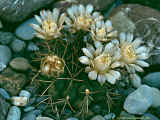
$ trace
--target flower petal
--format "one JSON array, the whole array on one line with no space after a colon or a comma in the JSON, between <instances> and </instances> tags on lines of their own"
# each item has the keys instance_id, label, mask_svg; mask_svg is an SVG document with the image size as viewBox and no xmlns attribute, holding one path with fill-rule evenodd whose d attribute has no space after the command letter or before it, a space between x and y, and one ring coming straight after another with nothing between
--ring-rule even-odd
<instances>
[{"instance_id":1,"label":"flower petal","mask_svg":"<svg viewBox=\"0 0 160 120\"><path fill-rule=\"evenodd\" d=\"M42 24L42 21L40 17L36 15L35 14L35 18L39 24Z\"/></svg>"},{"instance_id":2,"label":"flower petal","mask_svg":"<svg viewBox=\"0 0 160 120\"><path fill-rule=\"evenodd\" d=\"M114 68L119 67L123 65L122 63L117 61L118 62L114 62L111 66L111 68Z\"/></svg>"},{"instance_id":3,"label":"flower petal","mask_svg":"<svg viewBox=\"0 0 160 120\"><path fill-rule=\"evenodd\" d=\"M53 11L53 18L54 22L57 22L59 17L60 11L58 8L54 8Z\"/></svg>"},{"instance_id":4,"label":"flower petal","mask_svg":"<svg viewBox=\"0 0 160 120\"><path fill-rule=\"evenodd\" d=\"M80 15L83 15L81 16L85 15L85 9L84 5L80 4L78 8L78 9L80 13Z\"/></svg>"},{"instance_id":5,"label":"flower petal","mask_svg":"<svg viewBox=\"0 0 160 120\"><path fill-rule=\"evenodd\" d=\"M90 64L90 61L88 57L86 56L81 56L79 59L79 60L82 64L86 64L86 65Z\"/></svg>"},{"instance_id":6,"label":"flower petal","mask_svg":"<svg viewBox=\"0 0 160 120\"><path fill-rule=\"evenodd\" d=\"M138 54L147 52L147 48L144 46L142 46L138 48L137 47L136 52Z\"/></svg>"},{"instance_id":7,"label":"flower petal","mask_svg":"<svg viewBox=\"0 0 160 120\"><path fill-rule=\"evenodd\" d=\"M121 75L120 72L112 70L110 70L110 74L114 76L116 78L114 79L119 79Z\"/></svg>"},{"instance_id":8,"label":"flower petal","mask_svg":"<svg viewBox=\"0 0 160 120\"><path fill-rule=\"evenodd\" d=\"M65 13L61 14L61 15L59 19L59 26L62 26L65 21L66 17L66 14Z\"/></svg>"},{"instance_id":9,"label":"flower petal","mask_svg":"<svg viewBox=\"0 0 160 120\"><path fill-rule=\"evenodd\" d=\"M137 58L141 60L144 60L149 58L149 54L145 53L140 53L142 54L137 55Z\"/></svg>"},{"instance_id":10,"label":"flower petal","mask_svg":"<svg viewBox=\"0 0 160 120\"><path fill-rule=\"evenodd\" d=\"M90 68L89 66L85 68L85 72L88 73L92 71L91 66Z\"/></svg>"},{"instance_id":11,"label":"flower petal","mask_svg":"<svg viewBox=\"0 0 160 120\"><path fill-rule=\"evenodd\" d=\"M94 44L96 48L103 47L103 44L99 41L94 41Z\"/></svg>"},{"instance_id":12,"label":"flower petal","mask_svg":"<svg viewBox=\"0 0 160 120\"><path fill-rule=\"evenodd\" d=\"M133 64L128 64L135 69L135 70L139 72L143 72L144 71L140 66Z\"/></svg>"},{"instance_id":13,"label":"flower petal","mask_svg":"<svg viewBox=\"0 0 160 120\"><path fill-rule=\"evenodd\" d=\"M127 36L127 40L130 44L132 42L133 38L134 37L132 33L128 33Z\"/></svg>"},{"instance_id":14,"label":"flower petal","mask_svg":"<svg viewBox=\"0 0 160 120\"><path fill-rule=\"evenodd\" d=\"M115 84L116 82L116 78L111 75L111 74L108 73L104 75L107 77L107 81L111 84Z\"/></svg>"},{"instance_id":15,"label":"flower petal","mask_svg":"<svg viewBox=\"0 0 160 120\"><path fill-rule=\"evenodd\" d=\"M104 84L107 79L108 78L104 75L99 74L98 77L98 81L102 86Z\"/></svg>"},{"instance_id":16,"label":"flower petal","mask_svg":"<svg viewBox=\"0 0 160 120\"><path fill-rule=\"evenodd\" d=\"M86 45L88 50L89 50L91 54L94 54L95 50L93 46L91 44L87 43Z\"/></svg>"},{"instance_id":17,"label":"flower petal","mask_svg":"<svg viewBox=\"0 0 160 120\"><path fill-rule=\"evenodd\" d=\"M131 74L131 82L135 88L139 88L141 85L141 78L136 74Z\"/></svg>"},{"instance_id":18,"label":"flower petal","mask_svg":"<svg viewBox=\"0 0 160 120\"><path fill-rule=\"evenodd\" d=\"M93 71L89 72L88 76L90 80L96 80L97 78L97 72L96 71Z\"/></svg>"},{"instance_id":19,"label":"flower petal","mask_svg":"<svg viewBox=\"0 0 160 120\"><path fill-rule=\"evenodd\" d=\"M126 33L125 32L121 32L120 35L120 43L123 44L126 40Z\"/></svg>"},{"instance_id":20,"label":"flower petal","mask_svg":"<svg viewBox=\"0 0 160 120\"><path fill-rule=\"evenodd\" d=\"M94 8L93 7L91 4L88 4L86 8L86 11L87 15L91 14Z\"/></svg>"},{"instance_id":21,"label":"flower petal","mask_svg":"<svg viewBox=\"0 0 160 120\"><path fill-rule=\"evenodd\" d=\"M136 38L132 43L132 44L134 47L135 48L140 47L138 46L142 43L142 39L140 38Z\"/></svg>"},{"instance_id":22,"label":"flower petal","mask_svg":"<svg viewBox=\"0 0 160 120\"><path fill-rule=\"evenodd\" d=\"M136 63L137 64L143 67L149 67L149 64L146 62L141 60L137 60Z\"/></svg>"},{"instance_id":23,"label":"flower petal","mask_svg":"<svg viewBox=\"0 0 160 120\"><path fill-rule=\"evenodd\" d=\"M82 48L83 53L90 58L93 58L93 56L91 52L86 48Z\"/></svg>"},{"instance_id":24,"label":"flower petal","mask_svg":"<svg viewBox=\"0 0 160 120\"><path fill-rule=\"evenodd\" d=\"M105 26L107 30L107 32L111 32L113 28L112 26L112 22L109 20L108 19L105 23Z\"/></svg>"}]
</instances>

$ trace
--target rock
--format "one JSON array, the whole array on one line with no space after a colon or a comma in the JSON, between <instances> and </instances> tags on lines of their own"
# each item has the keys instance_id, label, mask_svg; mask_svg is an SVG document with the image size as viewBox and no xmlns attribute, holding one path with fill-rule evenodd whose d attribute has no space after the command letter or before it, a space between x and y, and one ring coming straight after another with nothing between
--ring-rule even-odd
<instances>
[{"instance_id":1,"label":"rock","mask_svg":"<svg viewBox=\"0 0 160 120\"><path fill-rule=\"evenodd\" d=\"M95 116L90 120L105 120L105 118L100 115L97 115Z\"/></svg>"},{"instance_id":2,"label":"rock","mask_svg":"<svg viewBox=\"0 0 160 120\"><path fill-rule=\"evenodd\" d=\"M7 46L3 45L0 45L0 71L2 71L5 67L6 69L6 67L8 64L11 58L11 54L12 56L11 51Z\"/></svg>"},{"instance_id":3,"label":"rock","mask_svg":"<svg viewBox=\"0 0 160 120\"><path fill-rule=\"evenodd\" d=\"M160 16L160 12L152 8L151 8L137 4L123 4L113 10L110 15L109 17L111 18L117 14L121 11L121 12L125 13L126 16L135 24L136 28L135 32L134 30L136 36L142 37L146 45L150 46L151 50L153 51L160 46L160 29L159 31L160 25L159 26ZM148 61L151 65L160 64L159 58L160 60L160 54L156 54L156 55L151 56L149 60ZM122 28L127 30L128 28L127 26L126 28ZM124 21L123 24L125 23Z\"/></svg>"},{"instance_id":4,"label":"rock","mask_svg":"<svg viewBox=\"0 0 160 120\"><path fill-rule=\"evenodd\" d=\"M28 97L26 98L30 99L31 94L29 94L31 93L25 90L21 90L19 96L22 97Z\"/></svg>"},{"instance_id":5,"label":"rock","mask_svg":"<svg viewBox=\"0 0 160 120\"><path fill-rule=\"evenodd\" d=\"M143 83L144 83L150 86L160 88L160 79L159 75L160 77L160 72L155 72L151 73L147 75L143 78Z\"/></svg>"},{"instance_id":6,"label":"rock","mask_svg":"<svg viewBox=\"0 0 160 120\"><path fill-rule=\"evenodd\" d=\"M5 20L3 21L14 22L18 22L22 21L27 17L33 12L52 3L53 2L55 1L53 0L29 0L25 1L19 0L1 0L0 5L0 13L1 19Z\"/></svg>"},{"instance_id":7,"label":"rock","mask_svg":"<svg viewBox=\"0 0 160 120\"><path fill-rule=\"evenodd\" d=\"M30 64L29 64L28 60L22 57L16 57L18 58L14 58L10 63L10 65L13 69L21 71L25 71L29 69L30 68Z\"/></svg>"},{"instance_id":8,"label":"rock","mask_svg":"<svg viewBox=\"0 0 160 120\"><path fill-rule=\"evenodd\" d=\"M25 97L13 96L11 99L13 105L18 106L26 106L29 100L27 97Z\"/></svg>"},{"instance_id":9,"label":"rock","mask_svg":"<svg viewBox=\"0 0 160 120\"><path fill-rule=\"evenodd\" d=\"M7 118L7 120L20 120L21 116L21 113L20 108L16 107L17 106L12 106L9 111Z\"/></svg>"},{"instance_id":10,"label":"rock","mask_svg":"<svg viewBox=\"0 0 160 120\"><path fill-rule=\"evenodd\" d=\"M24 116L22 120L36 120L36 115L32 113L28 113L30 114L27 114Z\"/></svg>"},{"instance_id":11,"label":"rock","mask_svg":"<svg viewBox=\"0 0 160 120\"><path fill-rule=\"evenodd\" d=\"M2 87L12 95L17 95L18 92L19 94L19 92L23 87L26 83L27 81L26 76L24 74L20 73L18 73L9 68L5 69L0 75L0 86L4 86Z\"/></svg>"},{"instance_id":12,"label":"rock","mask_svg":"<svg viewBox=\"0 0 160 120\"><path fill-rule=\"evenodd\" d=\"M3 28L2 22L0 20L0 29Z\"/></svg>"},{"instance_id":13,"label":"rock","mask_svg":"<svg viewBox=\"0 0 160 120\"><path fill-rule=\"evenodd\" d=\"M6 120L7 115L10 105L10 104L6 102L4 98L2 98L1 94L0 96L0 120Z\"/></svg>"},{"instance_id":14,"label":"rock","mask_svg":"<svg viewBox=\"0 0 160 120\"><path fill-rule=\"evenodd\" d=\"M104 116L105 120L110 120L115 119L116 115L114 113L110 113Z\"/></svg>"},{"instance_id":15,"label":"rock","mask_svg":"<svg viewBox=\"0 0 160 120\"><path fill-rule=\"evenodd\" d=\"M54 120L52 118L46 117L37 117L36 120Z\"/></svg>"},{"instance_id":16,"label":"rock","mask_svg":"<svg viewBox=\"0 0 160 120\"><path fill-rule=\"evenodd\" d=\"M136 120L136 117L135 116L128 113L124 111L123 110L120 114L120 118L119 116L120 120L128 120L126 119Z\"/></svg>"},{"instance_id":17,"label":"rock","mask_svg":"<svg viewBox=\"0 0 160 120\"><path fill-rule=\"evenodd\" d=\"M106 9L115 1L113 0L72 0L76 2L67 2L70 0L66 1L60 1L54 4L53 3L53 8L56 8L54 7L59 8L63 10L64 10L69 7L73 4L84 4L82 5L92 4L94 6L95 10L100 10L101 11Z\"/></svg>"},{"instance_id":18,"label":"rock","mask_svg":"<svg viewBox=\"0 0 160 120\"><path fill-rule=\"evenodd\" d=\"M27 49L29 51L39 51L39 47L34 43L33 42L29 42Z\"/></svg>"},{"instance_id":19,"label":"rock","mask_svg":"<svg viewBox=\"0 0 160 120\"><path fill-rule=\"evenodd\" d=\"M160 107L160 90L156 88L153 88L152 86L152 92L154 99L154 103L153 101L152 107L156 107L154 108Z\"/></svg>"},{"instance_id":20,"label":"rock","mask_svg":"<svg viewBox=\"0 0 160 120\"><path fill-rule=\"evenodd\" d=\"M135 24L126 16L124 12L121 11L119 12L113 16L111 18L112 23L114 28L120 32L134 32L134 31L136 28Z\"/></svg>"},{"instance_id":21,"label":"rock","mask_svg":"<svg viewBox=\"0 0 160 120\"><path fill-rule=\"evenodd\" d=\"M24 108L24 112L29 112L35 109L35 107L31 106L26 106L28 107Z\"/></svg>"},{"instance_id":22,"label":"rock","mask_svg":"<svg viewBox=\"0 0 160 120\"><path fill-rule=\"evenodd\" d=\"M143 120L160 120L160 119L153 115L154 114L147 113L145 114L140 118Z\"/></svg>"},{"instance_id":23,"label":"rock","mask_svg":"<svg viewBox=\"0 0 160 120\"><path fill-rule=\"evenodd\" d=\"M0 89L0 95L7 100L11 99L10 98L10 96L5 89L1 88Z\"/></svg>"},{"instance_id":24,"label":"rock","mask_svg":"<svg viewBox=\"0 0 160 120\"><path fill-rule=\"evenodd\" d=\"M78 120L78 118L72 117L68 118L65 120Z\"/></svg>"},{"instance_id":25,"label":"rock","mask_svg":"<svg viewBox=\"0 0 160 120\"><path fill-rule=\"evenodd\" d=\"M128 96L127 97L124 103L124 104L123 108L129 113L133 114L137 114L140 115L145 113L149 107L153 104L154 100L152 93L152 88L146 85L143 85L140 87Z\"/></svg>"},{"instance_id":26,"label":"rock","mask_svg":"<svg viewBox=\"0 0 160 120\"><path fill-rule=\"evenodd\" d=\"M1 30L0 35L0 43L5 45L8 44L15 39L15 37L12 33L8 32L2 32Z\"/></svg>"},{"instance_id":27,"label":"rock","mask_svg":"<svg viewBox=\"0 0 160 120\"><path fill-rule=\"evenodd\" d=\"M32 40L34 38L34 34L32 34L36 31L30 26L31 23L38 24L38 23L35 18L32 18L26 21L17 28L15 32L16 36L23 40Z\"/></svg>"},{"instance_id":28,"label":"rock","mask_svg":"<svg viewBox=\"0 0 160 120\"><path fill-rule=\"evenodd\" d=\"M11 47L14 52L19 52L23 51L26 46L25 42L21 40L17 39L16 39L11 43Z\"/></svg>"}]
</instances>

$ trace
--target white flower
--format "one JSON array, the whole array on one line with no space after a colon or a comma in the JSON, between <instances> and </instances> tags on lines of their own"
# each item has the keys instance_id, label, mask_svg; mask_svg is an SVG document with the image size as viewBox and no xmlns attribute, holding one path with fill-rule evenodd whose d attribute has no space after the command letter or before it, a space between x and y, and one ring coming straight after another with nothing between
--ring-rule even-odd
<instances>
[{"instance_id":1,"label":"white flower","mask_svg":"<svg viewBox=\"0 0 160 120\"><path fill-rule=\"evenodd\" d=\"M94 41L95 40L105 42L107 42L111 40L116 37L117 37L117 31L113 29L112 24L113 23L109 20L108 19L105 23L103 20L99 20L97 21L95 22L97 23L92 24L91 29L91 35Z\"/></svg>"},{"instance_id":2,"label":"white flower","mask_svg":"<svg viewBox=\"0 0 160 120\"><path fill-rule=\"evenodd\" d=\"M91 25L94 21L99 20L104 18L100 15L101 14L97 12L93 12L94 9L92 5L90 4L89 4L85 7L82 5L72 5L69 9L68 7L67 12L69 16L68 18L67 16L65 23L66 21L66 24L70 27L72 32L76 32L74 31L79 30L81 29L82 30L89 31Z\"/></svg>"},{"instance_id":3,"label":"white flower","mask_svg":"<svg viewBox=\"0 0 160 120\"><path fill-rule=\"evenodd\" d=\"M115 48L114 42L111 42L103 46L101 42L95 41L96 50L92 45L88 44L87 43L87 48L83 48L82 50L85 55L86 56L81 56L79 59L82 64L88 65L85 70L88 74L89 79L92 80L96 80L96 78L101 85L102 85L107 81L112 84L115 84L116 80L120 78L120 72L119 72L113 69L120 66L119 62L118 61L120 57L120 49L116 47Z\"/></svg>"},{"instance_id":4,"label":"white flower","mask_svg":"<svg viewBox=\"0 0 160 120\"><path fill-rule=\"evenodd\" d=\"M127 72L134 73L136 72L134 71L143 72L143 68L141 67L148 67L149 65L148 63L143 60L147 59L149 56L149 48L145 47L146 46L141 46L142 42L142 39L140 38L136 38L135 40L133 39L134 37L132 33L120 33L120 41L119 46L121 49L121 58L120 60L123 67L124 65L127 69L129 71Z\"/></svg>"},{"instance_id":5,"label":"white flower","mask_svg":"<svg viewBox=\"0 0 160 120\"><path fill-rule=\"evenodd\" d=\"M59 9L55 8L54 7L53 12L49 11L49 10L47 11L43 10L40 12L40 16L35 15L35 18L39 24L40 25L35 24L31 24L31 25L36 31L35 35L40 38L42 39L49 40L53 40L51 39L56 38L60 36L61 34L60 32L63 27L63 24L65 20L66 16L66 14L64 13L60 15L60 13Z\"/></svg>"}]
</instances>

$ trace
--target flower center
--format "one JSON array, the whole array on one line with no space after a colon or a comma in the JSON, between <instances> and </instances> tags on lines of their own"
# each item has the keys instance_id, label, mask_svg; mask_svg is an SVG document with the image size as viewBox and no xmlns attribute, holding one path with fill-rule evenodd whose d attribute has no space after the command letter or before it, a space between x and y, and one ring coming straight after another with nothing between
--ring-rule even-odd
<instances>
[{"instance_id":1,"label":"flower center","mask_svg":"<svg viewBox=\"0 0 160 120\"><path fill-rule=\"evenodd\" d=\"M91 18L87 18L82 16L79 16L77 19L77 25L82 29L88 29L89 28L92 21L92 19Z\"/></svg>"},{"instance_id":2,"label":"flower center","mask_svg":"<svg viewBox=\"0 0 160 120\"><path fill-rule=\"evenodd\" d=\"M104 37L106 33L105 27L102 27L102 28L98 30L97 35L99 37Z\"/></svg>"},{"instance_id":3,"label":"flower center","mask_svg":"<svg viewBox=\"0 0 160 120\"><path fill-rule=\"evenodd\" d=\"M111 58L110 54L103 54L99 56L94 59L94 66L95 70L96 70L101 73L103 73L107 71L108 70L111 63Z\"/></svg>"},{"instance_id":4,"label":"flower center","mask_svg":"<svg viewBox=\"0 0 160 120\"><path fill-rule=\"evenodd\" d=\"M42 29L46 32L55 32L53 30L53 26L56 24L50 20L45 20L42 24Z\"/></svg>"},{"instance_id":5,"label":"flower center","mask_svg":"<svg viewBox=\"0 0 160 120\"><path fill-rule=\"evenodd\" d=\"M121 47L122 51L122 58L121 59L127 63L129 64L135 62L137 57L134 49L132 45L125 45L127 46L123 46Z\"/></svg>"}]
</instances>

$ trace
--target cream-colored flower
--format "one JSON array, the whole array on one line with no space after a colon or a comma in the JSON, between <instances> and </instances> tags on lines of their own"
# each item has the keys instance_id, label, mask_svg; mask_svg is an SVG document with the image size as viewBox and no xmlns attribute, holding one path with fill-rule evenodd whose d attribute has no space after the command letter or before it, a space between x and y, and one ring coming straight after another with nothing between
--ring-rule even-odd
<instances>
[{"instance_id":1,"label":"cream-colored flower","mask_svg":"<svg viewBox=\"0 0 160 120\"><path fill-rule=\"evenodd\" d=\"M70 27L72 32L75 32L77 30L81 30L79 29L87 31L89 30L92 23L97 20L102 19L104 18L100 15L101 14L97 12L93 12L94 9L92 5L90 4L89 4L85 7L82 5L74 5L71 7L67 9L67 14L68 12L69 17L66 18L66 24Z\"/></svg>"},{"instance_id":2,"label":"cream-colored flower","mask_svg":"<svg viewBox=\"0 0 160 120\"><path fill-rule=\"evenodd\" d=\"M56 38L60 36L61 34L61 32L60 32L63 27L63 24L65 20L66 16L66 14L64 13L60 15L60 13L59 9L55 8L54 7L53 12L49 11L49 10L47 11L43 10L40 12L40 16L35 15L35 18L39 24L40 25L35 24L31 24L31 25L36 31L35 35L40 38L42 39L49 40L53 40L51 39Z\"/></svg>"},{"instance_id":3,"label":"cream-colored flower","mask_svg":"<svg viewBox=\"0 0 160 120\"><path fill-rule=\"evenodd\" d=\"M58 56L53 55L50 55L46 56L46 57L42 59L41 64L41 70L42 74L49 76L55 76L55 77L59 76L59 74L64 72L64 69L65 65L64 60L58 57Z\"/></svg>"},{"instance_id":4,"label":"cream-colored flower","mask_svg":"<svg viewBox=\"0 0 160 120\"><path fill-rule=\"evenodd\" d=\"M96 50L92 45L88 44L87 43L87 48L83 48L82 50L85 55L86 56L81 56L79 59L82 64L88 65L85 70L88 74L89 79L92 80L96 80L96 78L101 85L102 85L107 81L112 84L115 84L116 80L120 78L120 72L119 72L113 69L120 66L119 62L118 61L120 57L120 49L116 47L115 48L114 42L111 42L103 46L101 42L96 41L95 44Z\"/></svg>"},{"instance_id":5,"label":"cream-colored flower","mask_svg":"<svg viewBox=\"0 0 160 120\"><path fill-rule=\"evenodd\" d=\"M103 20L100 20L96 21L96 23L92 24L91 29L91 35L94 41L95 40L105 42L111 41L113 39L117 37L117 31L113 29L112 24L113 23L109 20L108 19L105 23Z\"/></svg>"},{"instance_id":6,"label":"cream-colored flower","mask_svg":"<svg viewBox=\"0 0 160 120\"><path fill-rule=\"evenodd\" d=\"M121 49L121 59L120 59L122 66L125 66L127 68L128 72L133 73L135 73L135 71L142 72L143 72L143 68L141 67L148 67L149 65L148 63L144 61L145 59L149 58L149 48L145 47L146 46L141 46L142 42L142 40L143 39L139 38L134 39L134 37L132 33L120 33L120 41L119 46Z\"/></svg>"}]
</instances>

